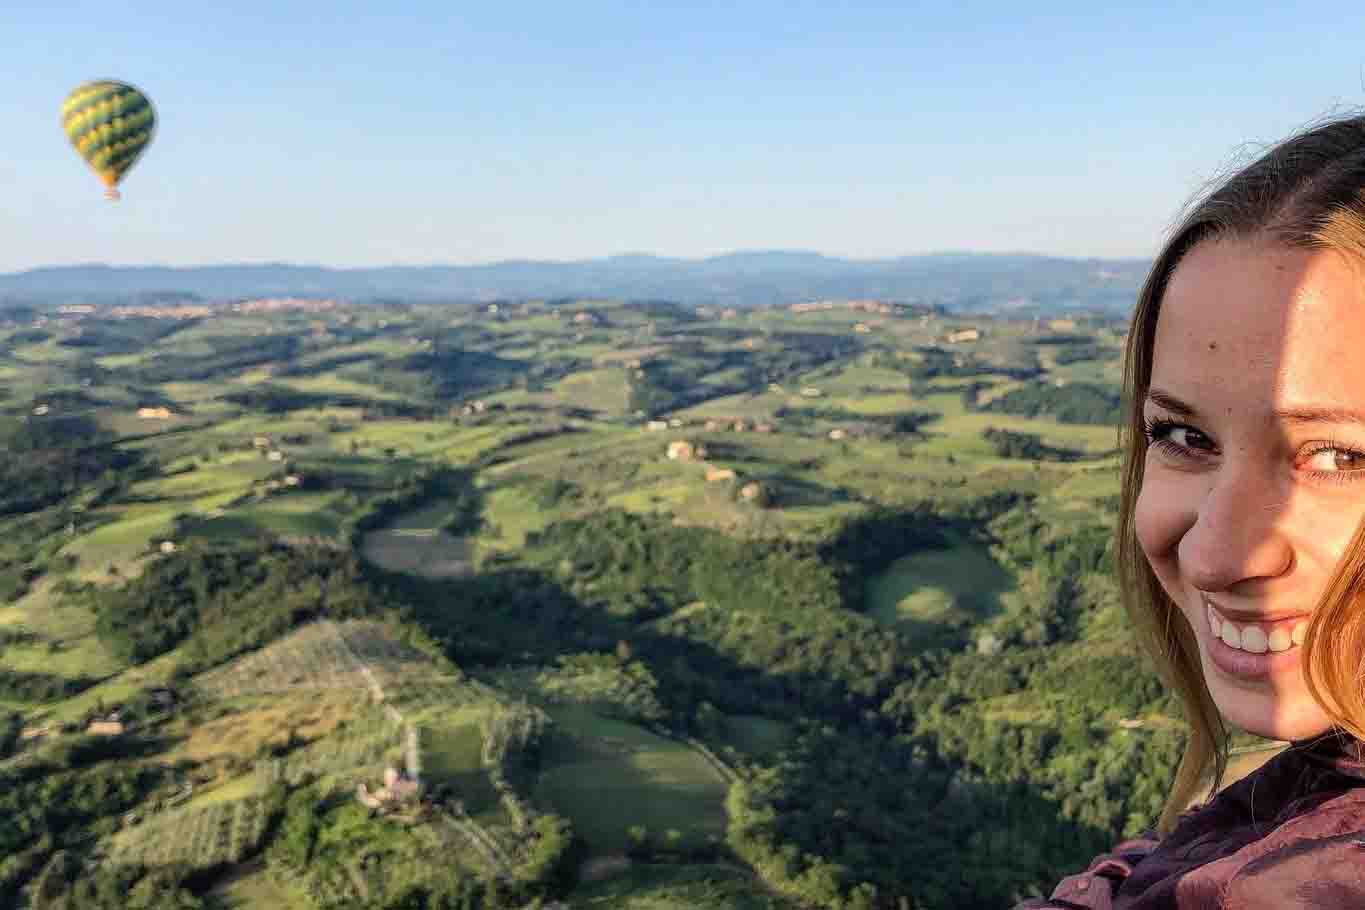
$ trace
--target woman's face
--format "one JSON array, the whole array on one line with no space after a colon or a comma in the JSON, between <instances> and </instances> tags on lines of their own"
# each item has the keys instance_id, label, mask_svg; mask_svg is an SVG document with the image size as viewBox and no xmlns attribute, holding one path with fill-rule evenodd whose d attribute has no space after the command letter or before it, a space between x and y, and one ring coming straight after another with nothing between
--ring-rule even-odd
<instances>
[{"instance_id":1,"label":"woman's face","mask_svg":"<svg viewBox=\"0 0 1365 910\"><path fill-rule=\"evenodd\" d=\"M1138 539L1158 579L1196 633L1205 680L1219 709L1237 727L1275 739L1302 739L1325 731L1331 722L1306 690L1299 659L1302 628L1365 512L1365 268L1338 253L1276 247L1261 241L1228 239L1201 243L1174 269L1158 317L1150 391L1143 406L1150 441L1134 520Z\"/></svg>"}]
</instances>

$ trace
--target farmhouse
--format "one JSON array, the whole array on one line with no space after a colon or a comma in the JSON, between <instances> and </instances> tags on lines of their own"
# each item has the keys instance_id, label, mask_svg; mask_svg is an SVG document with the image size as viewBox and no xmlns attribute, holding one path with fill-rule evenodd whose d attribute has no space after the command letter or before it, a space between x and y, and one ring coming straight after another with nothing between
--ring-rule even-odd
<instances>
[{"instance_id":1,"label":"farmhouse","mask_svg":"<svg viewBox=\"0 0 1365 910\"><path fill-rule=\"evenodd\" d=\"M951 332L946 337L947 343L954 344L978 341L981 337L981 333L979 329L973 328L967 328Z\"/></svg>"},{"instance_id":2,"label":"farmhouse","mask_svg":"<svg viewBox=\"0 0 1365 910\"><path fill-rule=\"evenodd\" d=\"M751 482L742 487L740 491L741 498L747 501L754 501L759 499L762 494L763 490L760 484L756 482Z\"/></svg>"},{"instance_id":3,"label":"farmhouse","mask_svg":"<svg viewBox=\"0 0 1365 910\"><path fill-rule=\"evenodd\" d=\"M137 410L137 417L144 420L165 420L169 419L173 416L170 410L165 407L142 407Z\"/></svg>"},{"instance_id":4,"label":"farmhouse","mask_svg":"<svg viewBox=\"0 0 1365 910\"><path fill-rule=\"evenodd\" d=\"M164 540L159 545L159 551L163 554L169 555L176 552L177 546L172 540Z\"/></svg>"},{"instance_id":5,"label":"farmhouse","mask_svg":"<svg viewBox=\"0 0 1365 910\"><path fill-rule=\"evenodd\" d=\"M669 428L669 422L662 420L650 420L647 425L647 429L652 432L665 430Z\"/></svg>"},{"instance_id":6,"label":"farmhouse","mask_svg":"<svg viewBox=\"0 0 1365 910\"><path fill-rule=\"evenodd\" d=\"M690 442L683 440L674 440L668 445L667 452L667 457L671 460L687 462L693 460L696 455L695 447Z\"/></svg>"},{"instance_id":7,"label":"farmhouse","mask_svg":"<svg viewBox=\"0 0 1365 910\"><path fill-rule=\"evenodd\" d=\"M384 774L384 786L371 793L363 782L357 786L357 799L364 805L372 809L385 810L418 799L421 789L419 781L408 777L407 774L392 767L387 767Z\"/></svg>"},{"instance_id":8,"label":"farmhouse","mask_svg":"<svg viewBox=\"0 0 1365 910\"><path fill-rule=\"evenodd\" d=\"M125 732L125 728L119 717L119 713L115 712L103 720L92 721L86 728L86 734L94 736L120 736Z\"/></svg>"},{"instance_id":9,"label":"farmhouse","mask_svg":"<svg viewBox=\"0 0 1365 910\"><path fill-rule=\"evenodd\" d=\"M814 387L803 387L800 392L801 396L807 398L817 398L822 395L822 391L818 388Z\"/></svg>"},{"instance_id":10,"label":"farmhouse","mask_svg":"<svg viewBox=\"0 0 1365 910\"><path fill-rule=\"evenodd\" d=\"M717 482L729 480L735 480L736 474L732 469L718 468L711 468L706 473L705 478L707 482Z\"/></svg>"}]
</instances>

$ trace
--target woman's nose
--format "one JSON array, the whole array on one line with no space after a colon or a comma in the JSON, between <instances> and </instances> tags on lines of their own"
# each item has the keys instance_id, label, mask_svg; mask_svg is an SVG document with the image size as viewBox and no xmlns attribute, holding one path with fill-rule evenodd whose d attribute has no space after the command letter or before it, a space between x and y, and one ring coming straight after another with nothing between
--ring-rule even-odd
<instances>
[{"instance_id":1,"label":"woman's nose","mask_svg":"<svg viewBox=\"0 0 1365 910\"><path fill-rule=\"evenodd\" d=\"M1289 497L1276 491L1272 480L1244 471L1239 476L1230 473L1215 477L1198 507L1196 519L1177 546L1182 573L1197 588L1208 591L1224 590L1242 581L1276 577L1285 573L1293 564L1293 549L1285 527L1289 509Z\"/></svg>"}]
</instances>

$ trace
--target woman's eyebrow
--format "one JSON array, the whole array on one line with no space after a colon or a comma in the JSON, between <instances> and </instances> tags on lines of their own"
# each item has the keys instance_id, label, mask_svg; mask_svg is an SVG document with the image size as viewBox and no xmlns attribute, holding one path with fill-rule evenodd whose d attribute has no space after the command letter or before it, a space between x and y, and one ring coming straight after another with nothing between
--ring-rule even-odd
<instances>
[{"instance_id":1,"label":"woman's eyebrow","mask_svg":"<svg viewBox=\"0 0 1365 910\"><path fill-rule=\"evenodd\" d=\"M1179 416L1189 418L1195 418L1199 415L1197 409L1169 393L1153 388L1148 391L1146 398L1152 403Z\"/></svg>"},{"instance_id":2,"label":"woman's eyebrow","mask_svg":"<svg viewBox=\"0 0 1365 910\"><path fill-rule=\"evenodd\" d=\"M1350 423L1365 424L1365 413L1345 408L1331 407L1299 407L1301 408L1280 409L1273 412L1273 416L1282 421L1289 423Z\"/></svg>"},{"instance_id":3,"label":"woman's eyebrow","mask_svg":"<svg viewBox=\"0 0 1365 910\"><path fill-rule=\"evenodd\" d=\"M1318 407L1306 406L1293 408L1277 409L1270 415L1276 420L1292 424L1325 423L1351 423L1365 425L1365 412L1339 407ZM1157 389L1150 389L1146 397L1148 401L1178 416L1190 419L1198 419L1199 413L1196 408L1167 392Z\"/></svg>"}]
</instances>

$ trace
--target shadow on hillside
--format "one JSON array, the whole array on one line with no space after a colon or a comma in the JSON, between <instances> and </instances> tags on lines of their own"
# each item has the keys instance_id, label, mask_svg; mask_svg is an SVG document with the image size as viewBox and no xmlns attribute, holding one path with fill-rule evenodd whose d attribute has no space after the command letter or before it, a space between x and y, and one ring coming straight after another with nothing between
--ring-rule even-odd
<instances>
[{"instance_id":1,"label":"shadow on hillside","mask_svg":"<svg viewBox=\"0 0 1365 910\"><path fill-rule=\"evenodd\" d=\"M368 567L366 572L394 599L404 604L456 662L467 668L553 663L560 656L586 651L608 652L625 642L660 678L660 695L683 727L706 702L728 715L760 715L789 721L804 731L801 746L787 749L772 772L785 781L754 814L768 820L741 835L771 851L785 844L850 868L853 881L872 880L884 893L912 895L917 907L1009 906L1016 898L1042 890L1084 864L1114 840L1109 833L1067 819L1061 807L1024 782L997 786L943 760L932 742L898 729L895 718L880 711L889 690L856 691L836 678L745 662L710 642L684 637L687 631L628 621L580 601L547 574L524 568L501 569L460 579L430 581Z\"/></svg>"}]
</instances>

